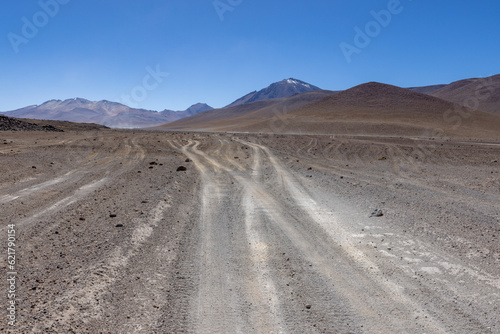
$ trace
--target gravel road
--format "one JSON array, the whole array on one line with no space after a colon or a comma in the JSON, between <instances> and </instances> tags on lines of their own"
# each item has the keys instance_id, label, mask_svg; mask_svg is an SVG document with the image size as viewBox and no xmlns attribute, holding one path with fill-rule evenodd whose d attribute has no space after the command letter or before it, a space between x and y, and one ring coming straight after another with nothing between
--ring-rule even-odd
<instances>
[{"instance_id":1,"label":"gravel road","mask_svg":"<svg viewBox=\"0 0 500 334\"><path fill-rule=\"evenodd\" d=\"M500 333L500 188L500 142L487 142L378 137L180 133L128 131L92 131L56 133L27 133L5 132L0 134L0 207L5 241L7 224L16 224L16 267L17 273L16 326L8 326L6 308L2 306L0 331L10 333L447 333ZM376 208L382 211L383 216L369 217ZM9 271L4 263L2 277Z\"/></svg>"}]
</instances>

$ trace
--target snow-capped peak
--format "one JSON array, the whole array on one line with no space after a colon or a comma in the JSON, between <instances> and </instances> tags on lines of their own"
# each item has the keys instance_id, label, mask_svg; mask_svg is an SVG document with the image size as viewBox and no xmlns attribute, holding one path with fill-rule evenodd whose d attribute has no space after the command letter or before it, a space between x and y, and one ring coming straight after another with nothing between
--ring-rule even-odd
<instances>
[{"instance_id":1,"label":"snow-capped peak","mask_svg":"<svg viewBox=\"0 0 500 334\"><path fill-rule=\"evenodd\" d=\"M311 87L309 84L295 80L295 79L290 78L285 81L289 84L300 85L304 86L308 88L312 88Z\"/></svg>"}]
</instances>

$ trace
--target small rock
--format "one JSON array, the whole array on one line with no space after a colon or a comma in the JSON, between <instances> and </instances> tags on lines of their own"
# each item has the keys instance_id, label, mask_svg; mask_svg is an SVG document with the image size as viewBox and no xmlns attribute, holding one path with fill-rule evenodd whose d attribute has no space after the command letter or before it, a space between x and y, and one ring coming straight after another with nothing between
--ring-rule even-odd
<instances>
[{"instance_id":1,"label":"small rock","mask_svg":"<svg viewBox=\"0 0 500 334\"><path fill-rule=\"evenodd\" d=\"M158 165L158 163L154 161L152 162L150 162L149 165Z\"/></svg>"},{"instance_id":2,"label":"small rock","mask_svg":"<svg viewBox=\"0 0 500 334\"><path fill-rule=\"evenodd\" d=\"M379 217L383 216L383 214L382 210L378 209L377 209L373 211L369 217Z\"/></svg>"},{"instance_id":3,"label":"small rock","mask_svg":"<svg viewBox=\"0 0 500 334\"><path fill-rule=\"evenodd\" d=\"M387 160L387 158L386 157L382 157L377 160L384 161L382 160Z\"/></svg>"},{"instance_id":4,"label":"small rock","mask_svg":"<svg viewBox=\"0 0 500 334\"><path fill-rule=\"evenodd\" d=\"M80 217L79 220L81 221L85 221L85 218L84 217Z\"/></svg>"},{"instance_id":5,"label":"small rock","mask_svg":"<svg viewBox=\"0 0 500 334\"><path fill-rule=\"evenodd\" d=\"M36 169L37 167L36 166L32 166L32 169Z\"/></svg>"},{"instance_id":6,"label":"small rock","mask_svg":"<svg viewBox=\"0 0 500 334\"><path fill-rule=\"evenodd\" d=\"M114 227L120 228L118 227L122 227L125 225L121 224L118 224Z\"/></svg>"},{"instance_id":7,"label":"small rock","mask_svg":"<svg viewBox=\"0 0 500 334\"><path fill-rule=\"evenodd\" d=\"M184 166L179 166L176 171L187 171L187 168Z\"/></svg>"},{"instance_id":8,"label":"small rock","mask_svg":"<svg viewBox=\"0 0 500 334\"><path fill-rule=\"evenodd\" d=\"M140 202L143 204L145 204L149 202L145 200L144 200Z\"/></svg>"},{"instance_id":9,"label":"small rock","mask_svg":"<svg viewBox=\"0 0 500 334\"><path fill-rule=\"evenodd\" d=\"M114 218L118 216L114 213L111 213L109 216L112 218Z\"/></svg>"},{"instance_id":10,"label":"small rock","mask_svg":"<svg viewBox=\"0 0 500 334\"><path fill-rule=\"evenodd\" d=\"M305 306L306 309L311 309L312 307L312 305L308 304L306 305Z\"/></svg>"},{"instance_id":11,"label":"small rock","mask_svg":"<svg viewBox=\"0 0 500 334\"><path fill-rule=\"evenodd\" d=\"M186 162L190 162L191 161L188 157L185 161Z\"/></svg>"}]
</instances>

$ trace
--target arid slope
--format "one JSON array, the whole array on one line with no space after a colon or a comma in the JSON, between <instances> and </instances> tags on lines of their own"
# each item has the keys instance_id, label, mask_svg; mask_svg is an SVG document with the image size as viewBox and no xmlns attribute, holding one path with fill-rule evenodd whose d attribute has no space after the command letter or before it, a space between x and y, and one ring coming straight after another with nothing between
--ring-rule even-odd
<instances>
[{"instance_id":1,"label":"arid slope","mask_svg":"<svg viewBox=\"0 0 500 334\"><path fill-rule=\"evenodd\" d=\"M165 129L188 130L202 130L249 132L318 134L348 134L398 136L484 138L499 138L500 117L489 113L471 109L434 97L393 86L372 82L335 94L331 94L321 99L290 107L289 100L283 100L282 104L265 105L270 101L262 101L262 105L255 111L239 113L229 108L217 112L205 113L165 125ZM292 98L296 100L308 95L303 94ZM251 108L250 104L245 108Z\"/></svg>"},{"instance_id":2,"label":"arid slope","mask_svg":"<svg viewBox=\"0 0 500 334\"><path fill-rule=\"evenodd\" d=\"M489 112L500 115L500 75L495 75L484 78L477 78L462 80L452 83L432 93L433 96L441 98L462 105Z\"/></svg>"}]
</instances>

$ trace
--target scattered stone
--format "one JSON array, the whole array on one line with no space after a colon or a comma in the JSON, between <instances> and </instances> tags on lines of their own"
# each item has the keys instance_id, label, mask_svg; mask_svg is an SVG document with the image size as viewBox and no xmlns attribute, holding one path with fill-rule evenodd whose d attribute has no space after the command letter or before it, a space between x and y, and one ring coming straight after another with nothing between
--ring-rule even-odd
<instances>
[{"instance_id":1,"label":"scattered stone","mask_svg":"<svg viewBox=\"0 0 500 334\"><path fill-rule=\"evenodd\" d=\"M114 213L111 213L109 216L112 218L114 218L118 216Z\"/></svg>"},{"instance_id":2,"label":"scattered stone","mask_svg":"<svg viewBox=\"0 0 500 334\"><path fill-rule=\"evenodd\" d=\"M149 202L145 200L144 200L140 203L145 204Z\"/></svg>"},{"instance_id":3,"label":"scattered stone","mask_svg":"<svg viewBox=\"0 0 500 334\"><path fill-rule=\"evenodd\" d=\"M190 162L191 161L188 157L185 161L186 162Z\"/></svg>"},{"instance_id":4,"label":"scattered stone","mask_svg":"<svg viewBox=\"0 0 500 334\"><path fill-rule=\"evenodd\" d=\"M122 224L117 224L116 227L119 228L125 226Z\"/></svg>"},{"instance_id":5,"label":"scattered stone","mask_svg":"<svg viewBox=\"0 0 500 334\"><path fill-rule=\"evenodd\" d=\"M87 220L83 217L80 217L79 219L80 221L84 221Z\"/></svg>"},{"instance_id":6,"label":"scattered stone","mask_svg":"<svg viewBox=\"0 0 500 334\"><path fill-rule=\"evenodd\" d=\"M64 131L55 127L51 125L46 125L42 126L37 124L28 122L18 119L4 116L0 114L0 131L35 131L58 132L64 132Z\"/></svg>"},{"instance_id":7,"label":"scattered stone","mask_svg":"<svg viewBox=\"0 0 500 334\"><path fill-rule=\"evenodd\" d=\"M312 170L312 167L309 167L308 170Z\"/></svg>"},{"instance_id":8,"label":"scattered stone","mask_svg":"<svg viewBox=\"0 0 500 334\"><path fill-rule=\"evenodd\" d=\"M387 158L386 157L382 157L377 160L384 161L382 160L387 160Z\"/></svg>"},{"instance_id":9,"label":"scattered stone","mask_svg":"<svg viewBox=\"0 0 500 334\"><path fill-rule=\"evenodd\" d=\"M32 169L37 169L37 167L36 166L32 166Z\"/></svg>"},{"instance_id":10,"label":"scattered stone","mask_svg":"<svg viewBox=\"0 0 500 334\"><path fill-rule=\"evenodd\" d=\"M234 157L234 159L239 159L239 157Z\"/></svg>"},{"instance_id":11,"label":"scattered stone","mask_svg":"<svg viewBox=\"0 0 500 334\"><path fill-rule=\"evenodd\" d=\"M187 171L187 168L184 166L179 166L176 171Z\"/></svg>"},{"instance_id":12,"label":"scattered stone","mask_svg":"<svg viewBox=\"0 0 500 334\"><path fill-rule=\"evenodd\" d=\"M150 162L149 165L158 165L158 163L154 161L152 162Z\"/></svg>"},{"instance_id":13,"label":"scattered stone","mask_svg":"<svg viewBox=\"0 0 500 334\"><path fill-rule=\"evenodd\" d=\"M383 213L381 209L377 209L373 211L369 217L379 217L383 216Z\"/></svg>"},{"instance_id":14,"label":"scattered stone","mask_svg":"<svg viewBox=\"0 0 500 334\"><path fill-rule=\"evenodd\" d=\"M306 309L311 309L312 307L312 305L308 304L306 305L305 306Z\"/></svg>"}]
</instances>

